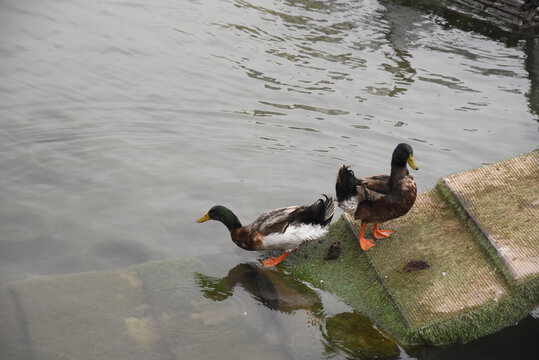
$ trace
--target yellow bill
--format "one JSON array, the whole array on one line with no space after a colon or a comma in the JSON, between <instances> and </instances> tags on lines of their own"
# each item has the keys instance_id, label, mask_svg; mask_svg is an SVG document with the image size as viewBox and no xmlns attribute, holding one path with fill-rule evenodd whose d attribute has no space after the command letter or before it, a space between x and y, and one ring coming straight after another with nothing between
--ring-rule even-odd
<instances>
[{"instance_id":1,"label":"yellow bill","mask_svg":"<svg viewBox=\"0 0 539 360\"><path fill-rule=\"evenodd\" d=\"M209 213L207 213L196 221L199 223L201 223L212 219L210 217L209 214Z\"/></svg>"},{"instance_id":2,"label":"yellow bill","mask_svg":"<svg viewBox=\"0 0 539 360\"><path fill-rule=\"evenodd\" d=\"M408 158L407 162L411 168L415 170L419 170L419 169L415 162L413 155L410 155Z\"/></svg>"}]
</instances>

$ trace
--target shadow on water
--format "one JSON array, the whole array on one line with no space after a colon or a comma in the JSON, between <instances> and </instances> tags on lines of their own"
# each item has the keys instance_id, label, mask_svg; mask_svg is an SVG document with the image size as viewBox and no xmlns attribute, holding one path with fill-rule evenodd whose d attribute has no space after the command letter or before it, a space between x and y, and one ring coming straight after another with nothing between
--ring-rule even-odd
<instances>
[{"instance_id":1,"label":"shadow on water","mask_svg":"<svg viewBox=\"0 0 539 360\"><path fill-rule=\"evenodd\" d=\"M520 325L507 328L498 333L464 344L458 344L450 346L420 346L403 349L398 346L389 338L383 335L372 323L369 318L355 311L330 311L331 306L323 293L316 292L306 284L283 272L262 268L250 263L244 263L233 266L224 277L212 277L199 272L194 272L195 282L204 298L218 303L242 296L241 288L258 304L273 311L258 318L264 327L279 329L281 336L280 346L286 348L282 353L305 356L309 358L340 359L451 359L530 358L537 348L532 337L537 333L539 322L531 316L521 321ZM306 311L308 323L298 326L298 311ZM302 344L306 339L300 340L295 345L293 338L308 337L311 341L309 346ZM285 314L285 317L277 317L275 312ZM234 300L245 304L245 300ZM318 331L312 329L313 324ZM219 337L219 332L213 335Z\"/></svg>"},{"instance_id":2,"label":"shadow on water","mask_svg":"<svg viewBox=\"0 0 539 360\"><path fill-rule=\"evenodd\" d=\"M229 270L227 275L221 278L213 277L196 272L195 278L201 292L206 298L219 302L234 296L235 287L240 287L259 303L272 310L292 316L298 310L307 310L310 325L317 325L320 332L320 356L326 358L343 357L353 359L386 358L396 358L399 354L399 349L396 344L384 336L374 327L368 318L355 312L343 312L332 315L326 314L321 296L305 284L284 273L261 268L255 265L245 263L236 266ZM265 321L274 322L266 316ZM293 352L300 350L293 347Z\"/></svg>"},{"instance_id":3,"label":"shadow on water","mask_svg":"<svg viewBox=\"0 0 539 360\"><path fill-rule=\"evenodd\" d=\"M492 19L488 21L485 19L474 16L470 16L469 11L465 8L459 8L457 2L451 2L435 0L423 0L419 1L401 0L386 0L382 2L390 9L393 7L403 6L419 10L426 14L438 17L435 21L446 29L453 28L468 32L474 32L503 43L508 47L520 47L526 55L525 62L525 69L528 73L530 81L530 89L525 95L528 99L528 105L531 111L536 117L536 121L539 121L539 29L533 29L517 30L509 28L509 25L500 20ZM395 12L389 11L390 14Z\"/></svg>"},{"instance_id":4,"label":"shadow on water","mask_svg":"<svg viewBox=\"0 0 539 360\"><path fill-rule=\"evenodd\" d=\"M512 326L504 329L498 333L463 344L457 344L445 347L421 347L407 350L408 354L418 359L425 359L450 360L454 359L467 360L513 359L535 359L539 351L539 345L537 342L537 335L539 332L539 321L531 316L528 317L519 322L517 326Z\"/></svg>"},{"instance_id":5,"label":"shadow on water","mask_svg":"<svg viewBox=\"0 0 539 360\"><path fill-rule=\"evenodd\" d=\"M525 95L528 97L528 101L530 109L536 116L536 121L539 121L539 37L537 36L534 38L530 38L526 39L525 51L527 55L525 63L525 67L529 74L529 78L531 83L530 91Z\"/></svg>"}]
</instances>

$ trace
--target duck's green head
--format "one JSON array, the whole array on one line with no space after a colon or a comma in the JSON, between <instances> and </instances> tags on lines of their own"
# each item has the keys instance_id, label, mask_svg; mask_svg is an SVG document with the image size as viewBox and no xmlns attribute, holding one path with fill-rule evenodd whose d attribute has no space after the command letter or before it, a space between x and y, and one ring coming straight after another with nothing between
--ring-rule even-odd
<instances>
[{"instance_id":1,"label":"duck's green head","mask_svg":"<svg viewBox=\"0 0 539 360\"><path fill-rule=\"evenodd\" d=\"M206 214L197 220L198 224L210 220L214 220L222 222L230 230L232 230L243 226L241 224L237 217L232 211L225 207L220 205L216 205L211 208Z\"/></svg>"},{"instance_id":2,"label":"duck's green head","mask_svg":"<svg viewBox=\"0 0 539 360\"><path fill-rule=\"evenodd\" d=\"M414 160L413 151L412 147L408 144L404 143L399 143L395 149L392 156L392 163L398 166L402 167L406 166L406 162L413 170L419 170L419 169Z\"/></svg>"}]
</instances>

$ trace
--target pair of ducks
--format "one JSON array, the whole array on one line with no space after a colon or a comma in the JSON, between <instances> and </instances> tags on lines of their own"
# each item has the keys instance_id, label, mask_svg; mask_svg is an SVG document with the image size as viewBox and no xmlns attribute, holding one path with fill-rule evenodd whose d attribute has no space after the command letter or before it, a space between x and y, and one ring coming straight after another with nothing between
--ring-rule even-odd
<instances>
[{"instance_id":1,"label":"pair of ducks","mask_svg":"<svg viewBox=\"0 0 539 360\"><path fill-rule=\"evenodd\" d=\"M367 223L374 223L373 234L375 239L387 238L394 232L390 230L380 230L378 224L404 215L409 211L415 202L417 191L415 182L407 170L407 163L413 170L419 170L414 159L412 146L402 143L393 150L390 175L380 175L357 179L350 168L344 165L339 169L336 185L336 194L339 207L362 222L359 240L361 248L366 251L375 245L374 240L363 237ZM266 267L274 266L282 261L302 242L319 238L327 232L334 213L333 199L324 195L325 199L320 199L310 206L291 206L268 211L259 216L253 223L243 226L235 214L226 207L218 205L211 208L204 216L196 221L200 223L209 220L221 221L229 230L234 244L246 250L280 250L285 252L277 258L271 257L261 263Z\"/></svg>"}]
</instances>

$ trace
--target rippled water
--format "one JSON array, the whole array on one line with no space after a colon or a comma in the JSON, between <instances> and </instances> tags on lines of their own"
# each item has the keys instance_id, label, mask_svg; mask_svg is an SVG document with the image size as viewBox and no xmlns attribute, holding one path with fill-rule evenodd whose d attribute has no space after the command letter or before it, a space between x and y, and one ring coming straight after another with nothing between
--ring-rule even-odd
<instances>
[{"instance_id":1,"label":"rippled water","mask_svg":"<svg viewBox=\"0 0 539 360\"><path fill-rule=\"evenodd\" d=\"M533 150L539 145L537 96L539 46L536 34L513 37L497 30L476 29L432 9L406 7L390 1L263 1L259 0L125 1L25 1L5 0L0 3L0 242L0 279L3 283L32 276L118 268L154 259L233 253L228 268L257 256L235 248L221 224L201 225L193 222L216 202L230 207L246 224L263 210L287 205L312 203L321 193L333 194L336 171L342 163L351 164L358 175L364 176L388 172L390 155L397 142L411 143L421 170L413 174L421 192L432 187L439 177Z\"/></svg>"}]
</instances>

